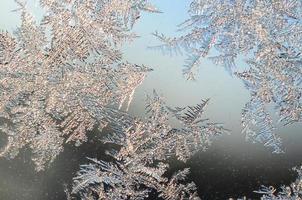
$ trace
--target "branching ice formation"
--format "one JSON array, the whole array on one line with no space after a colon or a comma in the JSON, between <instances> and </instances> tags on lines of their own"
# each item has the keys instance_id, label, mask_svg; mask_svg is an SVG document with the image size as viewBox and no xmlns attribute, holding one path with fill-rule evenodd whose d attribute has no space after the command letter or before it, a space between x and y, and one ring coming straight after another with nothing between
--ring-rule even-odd
<instances>
[{"instance_id":1,"label":"branching ice formation","mask_svg":"<svg viewBox=\"0 0 302 200\"><path fill-rule=\"evenodd\" d=\"M183 71L187 79L194 79L200 63L201 59L209 55L211 49L215 49L219 56L209 57L216 64L222 64L232 74L234 74L243 80L251 95L251 101L244 107L242 122L244 126L247 137L254 141L263 143L267 146L273 147L273 151L277 153L282 152L280 140L272 130L273 125L270 121L266 105L270 104L274 104L279 116L281 124L285 125L302 121L301 89L302 77L302 4L301 0L282 0L278 1L264 0L191 0L189 13L191 17L179 26L180 30L187 33L183 36L175 38L170 38L156 32L155 35L162 44L152 48L159 49L166 53L175 54L184 51L190 55ZM235 63L237 56L246 56L249 69L243 72L236 72L237 69ZM254 131L257 129L261 131Z\"/></svg>"},{"instance_id":2,"label":"branching ice formation","mask_svg":"<svg viewBox=\"0 0 302 200\"><path fill-rule=\"evenodd\" d=\"M159 11L145 0L40 0L40 4L45 10L45 15L39 25L26 10L26 4L22 1L17 1L21 14L21 25L16 31L14 35L6 32L0 32L0 94L1 134L7 136L7 144L0 150L0 155L11 158L15 157L20 149L27 146L32 149L34 162L38 171L44 169L63 149L63 143L72 142L78 145L86 141L88 132L95 128L102 130L108 123L122 126L125 115L115 110L125 104L129 105L135 89L143 80L149 68L132 64L122 61L122 54L119 49L120 45L135 38L137 36L129 31L140 15L141 11L157 12Z\"/></svg>"},{"instance_id":3,"label":"branching ice formation","mask_svg":"<svg viewBox=\"0 0 302 200\"><path fill-rule=\"evenodd\" d=\"M203 101L199 104L193 107L177 108L173 109L166 107L161 97L154 92L154 97L148 97L146 109L149 117L144 121L137 119L133 119L132 123L122 131L118 131L114 134L111 134L103 140L106 142L117 144L121 147L119 151L113 151L109 154L115 158L115 162L110 163L93 159L89 159L93 162L87 165L82 165L80 170L75 178L72 193L80 195L82 199L143 199L147 197L152 190L156 190L163 199L172 200L195 200L200 199L195 191L196 187L194 183L186 183L185 179L190 170L186 169L178 172L170 178L166 178L164 174L169 166L167 162L168 157L176 156L179 160L184 161L188 160L193 154L200 150L205 150L211 143L213 139L227 131L221 124L209 122L202 118L204 110L209 100ZM168 119L169 114L177 118L182 124L182 128L174 128L169 124Z\"/></svg>"},{"instance_id":4,"label":"branching ice formation","mask_svg":"<svg viewBox=\"0 0 302 200\"><path fill-rule=\"evenodd\" d=\"M260 190L255 192L263 195L261 198L261 200L298 200L302 198L302 168L300 167L301 168L297 168L293 169L298 173L298 176L296 180L288 186L283 186L279 189L279 193L274 187L271 186L267 187L266 186L262 186Z\"/></svg>"}]
</instances>

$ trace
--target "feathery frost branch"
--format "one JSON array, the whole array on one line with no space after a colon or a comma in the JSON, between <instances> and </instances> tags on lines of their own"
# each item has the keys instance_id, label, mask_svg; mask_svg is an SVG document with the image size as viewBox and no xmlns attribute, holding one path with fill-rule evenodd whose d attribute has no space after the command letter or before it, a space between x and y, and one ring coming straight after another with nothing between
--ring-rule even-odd
<instances>
[{"instance_id":1,"label":"feathery frost branch","mask_svg":"<svg viewBox=\"0 0 302 200\"><path fill-rule=\"evenodd\" d=\"M209 55L211 49L215 49L216 56L209 58L216 64L223 65L230 74L235 74L245 83L251 94L251 101L260 101L263 106L269 103L275 104L275 109L278 113L281 124L286 125L293 123L302 121L302 106L301 102L302 86L302 2L299 0L282 0L278 1L262 0L239 0L235 1L225 0L191 0L189 13L191 17L183 23L179 25L179 30L187 32L183 36L171 38L157 32L153 34L162 44L151 48L159 49L166 53L173 54L185 52L190 55L185 64L183 72L187 79L192 79L196 76L198 66L202 58ZM280 152L280 139L274 139L275 144L267 134L267 130L253 134L255 135L254 141L259 141L273 147L273 152ZM247 62L250 68L243 72L236 72L236 58L243 55L248 57ZM272 123L267 123L268 127L263 124L257 129L271 129ZM252 119L243 119L243 123L247 121ZM262 113L252 115L258 117ZM244 114L242 116L252 116ZM249 108L254 110L258 108ZM259 121L256 117L254 120Z\"/></svg>"},{"instance_id":2,"label":"feathery frost branch","mask_svg":"<svg viewBox=\"0 0 302 200\"><path fill-rule=\"evenodd\" d=\"M227 131L221 124L209 122L201 117L209 100L205 100L195 106L182 108L168 108L161 97L154 91L153 97L148 95L146 109L148 116L146 120L133 119L129 126L124 128L124 132L114 134L110 134L110 138L105 138L106 142L117 144L121 147L119 151L116 151L111 154L115 159L115 163L110 163L93 159L91 164L86 165L82 165L80 170L74 180L73 193L78 195L83 199L143 199L147 197L151 191L157 191L160 197L167 200L198 200L195 183L186 183L186 176L190 170L185 169L174 174L171 178L167 178L164 174L168 168L167 159L173 156L182 161L187 161L194 154L198 151L207 149L213 139ZM176 117L182 125L182 128L173 128L168 122L169 115Z\"/></svg>"},{"instance_id":3,"label":"feathery frost branch","mask_svg":"<svg viewBox=\"0 0 302 200\"><path fill-rule=\"evenodd\" d=\"M7 144L0 150L0 156L13 158L17 155L19 150L24 147L30 147L34 153L33 158L37 170L43 170L63 149L63 143L74 142L79 145L87 140L87 133L96 128L101 130L110 123L116 126L122 126L127 117L121 112L113 110L126 105L128 108L135 89L143 80L146 74L150 69L146 67L136 65L123 61L119 46L126 41L132 40L135 36L129 30L139 17L141 11L160 12L146 0L89 0L85 1L77 0L40 0L41 5L45 10L45 14L39 25L27 11L25 2L17 1L21 15L21 26L15 31L14 36L6 32L0 32L0 88L1 98L0 102L1 128L1 134L7 136Z\"/></svg>"}]
</instances>

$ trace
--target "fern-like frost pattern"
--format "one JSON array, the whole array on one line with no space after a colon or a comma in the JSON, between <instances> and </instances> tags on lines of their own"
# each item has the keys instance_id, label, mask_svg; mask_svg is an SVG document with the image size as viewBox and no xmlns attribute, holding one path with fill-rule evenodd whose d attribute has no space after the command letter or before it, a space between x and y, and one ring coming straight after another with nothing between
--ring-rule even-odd
<instances>
[{"instance_id":1,"label":"fern-like frost pattern","mask_svg":"<svg viewBox=\"0 0 302 200\"><path fill-rule=\"evenodd\" d=\"M198 151L204 150L210 145L212 140L222 134L227 132L221 124L209 122L208 119L202 119L205 107L209 100L204 100L199 104L195 106L182 108L178 107L172 109L166 106L162 98L154 91L154 95L147 98L147 103L146 110L148 116L146 120L133 119L125 129L114 134L109 134L109 137L104 138L104 142L114 143L119 145L121 149L109 153L114 157L115 162L110 163L91 159L91 164L86 165L82 165L80 170L74 180L73 193L79 195L84 199L145 199L154 189L163 199L170 200L199 200L195 184L192 182L187 183L186 179L189 169L185 169L177 172L170 178L165 177L165 173L169 166L167 162L168 158L176 157L177 159L185 162ZM173 128L168 121L168 116L174 116L182 124L182 128Z\"/></svg>"},{"instance_id":2,"label":"fern-like frost pattern","mask_svg":"<svg viewBox=\"0 0 302 200\"><path fill-rule=\"evenodd\" d=\"M12 34L5 32L0 32L0 83L1 99L0 104L1 126L1 133L7 136L7 144L0 150L0 156L14 158L22 147L30 147L34 153L33 158L37 170L43 170L63 149L63 144L73 142L78 145L87 140L87 133L96 128L101 130L110 123L115 125L122 124L123 115L113 110L123 106L128 107L132 99L135 88L142 82L146 74L150 69L144 66L140 66L123 61L119 46L125 42L132 40L137 36L129 31L139 17L141 11L160 12L147 1L125 0L41 0L40 4L46 11L40 24L27 12L26 3L21 0L17 2L19 7L17 11L21 12L21 26Z\"/></svg>"},{"instance_id":3,"label":"fern-like frost pattern","mask_svg":"<svg viewBox=\"0 0 302 200\"><path fill-rule=\"evenodd\" d=\"M302 33L302 2L299 0L284 0L279 1L261 0L240 0L236 1L224 0L192 0L189 9L190 18L183 23L179 25L179 30L187 33L180 37L171 38L157 32L153 33L162 44L151 48L162 50L164 53L175 54L186 52L189 56L184 67L183 72L187 79L195 79L196 74L202 58L208 57L216 64L223 65L230 74L234 74L244 82L251 95L251 102L244 108L243 117L247 116L249 117L254 116L253 121L262 121L264 113L259 109L260 113L255 113L256 108L250 106L257 101L264 106L274 104L279 117L279 122L283 125L291 124L302 120L301 90L302 76ZM277 153L282 153L280 140L276 138L272 142L271 123L265 123L269 126L260 123L257 129L265 129L252 135L257 136L253 140L274 148L273 151ZM249 69L240 73L240 68L236 67L236 61L244 55L246 58ZM248 122L252 118L247 118L242 120L245 127ZM208 56L211 54L219 54L214 56ZM251 136L249 131L247 137Z\"/></svg>"}]
</instances>

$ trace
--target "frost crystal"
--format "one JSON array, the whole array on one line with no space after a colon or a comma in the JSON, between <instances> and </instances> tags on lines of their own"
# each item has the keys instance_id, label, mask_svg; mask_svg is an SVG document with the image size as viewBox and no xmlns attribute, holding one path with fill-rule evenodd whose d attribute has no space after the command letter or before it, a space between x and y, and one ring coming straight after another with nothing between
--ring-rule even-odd
<instances>
[{"instance_id":1,"label":"frost crystal","mask_svg":"<svg viewBox=\"0 0 302 200\"><path fill-rule=\"evenodd\" d=\"M296 180L288 186L282 186L278 193L277 191L274 187L270 186L268 187L264 186L263 185L259 191L255 191L256 193L263 194L263 195L261 198L261 200L300 200L302 195L302 168L300 167L301 168L297 168L293 169L298 173L298 176Z\"/></svg>"},{"instance_id":2,"label":"frost crystal","mask_svg":"<svg viewBox=\"0 0 302 200\"><path fill-rule=\"evenodd\" d=\"M236 1L228 0L191 0L189 13L191 17L179 26L181 31L187 31L186 35L176 38L169 38L156 32L154 35L164 44L152 48L158 48L171 54L181 53L183 50L190 55L183 71L185 76L189 79L194 79L202 58L208 56L213 48L218 55L210 58L215 64L222 64L231 74L235 74L244 81L251 94L251 102L246 105L243 115L243 123L245 127L253 120L258 129L264 128L263 132L248 131L248 137L256 136L251 140L263 143L266 145L273 147L274 152L281 152L280 147L280 140L275 136L273 136L272 129L273 124L265 116L265 121L260 123L264 118L266 111L265 105L269 103L273 103L280 118L280 122L284 125L302 121L301 89L302 77L302 2L299 0L283 0L279 1L263 0L240 0ZM237 57L246 56L249 69L243 72L236 72L235 62ZM256 108L251 107L255 104L257 104Z\"/></svg>"},{"instance_id":3,"label":"frost crystal","mask_svg":"<svg viewBox=\"0 0 302 200\"><path fill-rule=\"evenodd\" d=\"M17 1L21 15L21 25L16 31L14 35L4 32L0 32L0 88L1 98L0 103L1 127L1 134L7 135L7 144L1 149L0 156L15 157L20 149L26 146L30 147L34 153L33 158L37 170L41 170L57 156L63 150L63 143L72 142L78 145L86 141L88 132L95 128L103 129L108 123L123 124L123 115L113 109L130 103L134 90L143 80L148 68L127 63L122 61L122 56L118 45L137 37L128 30L139 17L141 11L159 12L145 0L84 0L40 0L41 6L47 11L40 24L36 23L31 15L27 12L25 3Z\"/></svg>"},{"instance_id":4,"label":"frost crystal","mask_svg":"<svg viewBox=\"0 0 302 200\"><path fill-rule=\"evenodd\" d=\"M201 118L208 100L204 101L194 107L178 108L172 109L166 107L162 99L154 91L154 97L148 97L146 109L149 117L144 121L135 119L121 132L120 130L115 134L111 134L103 140L106 142L117 144L121 147L119 151L114 151L109 153L115 158L115 163L110 163L91 159L93 163L86 165L82 165L80 170L74 180L73 193L80 195L82 199L88 199L94 197L97 199L143 199L148 196L152 190L156 190L162 198L169 200L188 200L199 199L195 190L196 188L194 183L189 183L185 184L185 177L189 173L188 169L176 173L169 179L164 176L164 174L168 168L167 159L172 156L176 156L179 160L186 161L195 153L199 150L204 150L211 142L216 137L227 131L220 124L208 122L208 119ZM169 114L177 118L182 124L182 128L174 128L169 124L168 119Z\"/></svg>"}]
</instances>

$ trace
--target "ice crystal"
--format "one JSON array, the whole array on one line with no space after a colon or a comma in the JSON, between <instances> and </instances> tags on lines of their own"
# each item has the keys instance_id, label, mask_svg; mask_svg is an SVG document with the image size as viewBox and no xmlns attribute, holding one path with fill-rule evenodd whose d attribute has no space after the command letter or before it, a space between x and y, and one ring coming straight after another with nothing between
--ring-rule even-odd
<instances>
[{"instance_id":1,"label":"ice crystal","mask_svg":"<svg viewBox=\"0 0 302 200\"><path fill-rule=\"evenodd\" d=\"M247 140L250 140L254 142L261 142L265 141L264 146L270 147L272 148L274 153L280 153L284 151L281 148L281 139L274 133L274 129L273 122L262 101L258 99L253 99L248 103L247 103L244 109L242 114L242 118L243 132L246 134Z\"/></svg>"},{"instance_id":2,"label":"ice crystal","mask_svg":"<svg viewBox=\"0 0 302 200\"><path fill-rule=\"evenodd\" d=\"M6 32L0 32L0 84L1 96L0 105L1 121L1 133L7 135L7 144L1 150L0 155L13 158L22 147L29 146L34 153L33 158L37 170L41 170L57 156L63 150L63 143L74 142L78 145L87 140L86 133L95 128L103 129L108 123L123 124L123 115L116 111L117 107L129 106L134 90L143 80L148 68L123 61L119 46L125 41L131 40L136 36L128 30L139 17L141 11L157 12L159 11L145 0L89 0L85 1L77 0L40 0L41 6L46 10L41 23L37 23L27 11L26 4L21 1L17 1L21 15L21 26L16 30L14 36Z\"/></svg>"},{"instance_id":3,"label":"ice crystal","mask_svg":"<svg viewBox=\"0 0 302 200\"><path fill-rule=\"evenodd\" d=\"M272 102L275 106L280 118L280 122L284 125L290 124L296 122L301 122L302 118L301 91L302 75L302 56L301 52L302 48L302 2L299 0L272 1L268 0L240 0L236 1L226 0L192 0L190 6L189 14L190 18L180 25L179 29L187 33L180 37L170 38L156 32L155 35L163 44L152 48L158 48L171 54L180 53L184 51L190 55L183 71L185 76L189 79L194 79L200 63L201 59L209 55L211 49L215 49L214 53L219 54L209 58L216 64L222 64L231 74L235 74L244 81L251 94L251 102L247 104L244 110L243 117L248 116L242 120L245 127L252 120L256 121L255 125L263 119L265 108L258 109L261 113L255 113L257 109L250 106L257 101L262 107ZM252 140L274 147L274 152L281 152L280 147L280 140L273 136L271 129L272 124L266 120L266 122L259 124L258 129L264 128L264 132L252 133L257 137ZM236 58L246 56L249 69L239 73L236 67ZM272 142L272 137L276 138Z\"/></svg>"},{"instance_id":4,"label":"ice crystal","mask_svg":"<svg viewBox=\"0 0 302 200\"><path fill-rule=\"evenodd\" d=\"M263 195L261 198L261 200L300 200L302 195L302 168L300 167L301 168L297 168L293 169L298 173L298 176L296 180L288 186L283 186L279 189L279 193L273 186L266 187L268 186L261 186L260 190L255 192Z\"/></svg>"},{"instance_id":5,"label":"ice crystal","mask_svg":"<svg viewBox=\"0 0 302 200\"><path fill-rule=\"evenodd\" d=\"M133 119L129 125L125 127L123 132L119 131L114 134L111 134L103 140L106 142L117 144L121 147L119 151L114 151L109 153L114 157L115 162L111 163L90 159L93 163L86 165L82 165L80 170L74 180L73 193L80 195L82 199L88 199L94 197L98 199L143 199L147 197L151 191L156 190L162 198L169 200L185 199L189 200L200 199L195 191L196 187L194 183L186 183L185 178L189 172L188 168L173 175L170 179L165 177L164 174L169 166L167 163L167 159L173 156L182 161L186 161L195 153L200 150L205 150L214 138L227 131L221 124L208 122L208 119L203 119L202 116L208 99L193 107L177 108L167 108L162 98L154 92L154 97L147 97L147 104L146 108L148 116L146 120ZM175 128L170 125L168 118L170 114L178 119L182 124L182 128Z\"/></svg>"}]
</instances>

